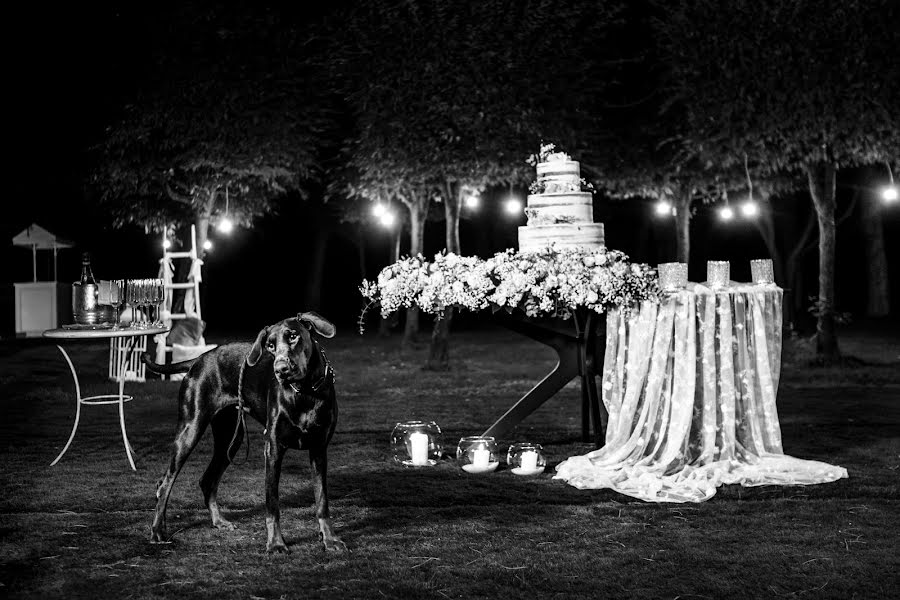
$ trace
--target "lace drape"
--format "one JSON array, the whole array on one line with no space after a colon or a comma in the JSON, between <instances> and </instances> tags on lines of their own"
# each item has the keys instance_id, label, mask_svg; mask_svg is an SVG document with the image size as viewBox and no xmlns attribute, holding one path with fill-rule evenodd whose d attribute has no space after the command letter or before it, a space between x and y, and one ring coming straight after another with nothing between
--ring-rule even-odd
<instances>
[{"instance_id":1,"label":"lace drape","mask_svg":"<svg viewBox=\"0 0 900 600\"><path fill-rule=\"evenodd\" d=\"M607 314L607 344L602 383L602 399L610 415L604 447L583 456L569 458L557 467L557 477L581 489L610 488L630 496L655 502L698 502L711 498L719 485L737 483L747 486L774 484L802 485L829 482L848 476L845 469L816 461L797 459L783 454L776 402L781 362L782 290L774 285L733 284L726 289L714 291L696 283L666 297L660 304L646 302L630 313L614 310Z\"/></svg>"}]
</instances>

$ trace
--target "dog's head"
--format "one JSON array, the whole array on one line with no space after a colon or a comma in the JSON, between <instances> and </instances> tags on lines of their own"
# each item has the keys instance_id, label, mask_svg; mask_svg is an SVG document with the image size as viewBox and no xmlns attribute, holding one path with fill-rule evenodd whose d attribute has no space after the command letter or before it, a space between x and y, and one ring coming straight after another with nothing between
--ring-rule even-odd
<instances>
[{"instance_id":1,"label":"dog's head","mask_svg":"<svg viewBox=\"0 0 900 600\"><path fill-rule=\"evenodd\" d=\"M283 384L301 381L307 374L311 358L315 350L312 336L313 332L326 338L332 338L335 333L334 325L314 312L299 313L295 318L287 319L261 330L251 348L246 360L248 366L255 366L265 351L275 356L273 366L276 378Z\"/></svg>"}]
</instances>

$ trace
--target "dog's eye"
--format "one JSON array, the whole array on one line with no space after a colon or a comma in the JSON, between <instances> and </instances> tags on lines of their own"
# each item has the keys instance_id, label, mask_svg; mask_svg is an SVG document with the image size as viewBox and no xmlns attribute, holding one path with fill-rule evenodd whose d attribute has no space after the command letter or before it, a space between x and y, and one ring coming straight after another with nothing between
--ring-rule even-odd
<instances>
[{"instance_id":1,"label":"dog's eye","mask_svg":"<svg viewBox=\"0 0 900 600\"><path fill-rule=\"evenodd\" d=\"M289 342L293 343L297 338L298 336L296 332L292 331L288 333L287 337Z\"/></svg>"},{"instance_id":2,"label":"dog's eye","mask_svg":"<svg viewBox=\"0 0 900 600\"><path fill-rule=\"evenodd\" d=\"M269 352L274 352L275 348L275 343L271 341L268 341L266 345L267 350L271 351Z\"/></svg>"}]
</instances>

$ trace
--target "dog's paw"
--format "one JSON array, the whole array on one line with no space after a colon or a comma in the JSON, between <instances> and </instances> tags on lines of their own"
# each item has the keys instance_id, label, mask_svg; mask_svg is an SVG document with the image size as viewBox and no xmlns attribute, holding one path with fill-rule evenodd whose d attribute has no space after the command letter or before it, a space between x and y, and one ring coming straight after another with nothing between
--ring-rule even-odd
<instances>
[{"instance_id":1,"label":"dog's paw","mask_svg":"<svg viewBox=\"0 0 900 600\"><path fill-rule=\"evenodd\" d=\"M213 527L219 529L232 531L238 528L231 522L221 517L214 522L213 523Z\"/></svg>"},{"instance_id":2,"label":"dog's paw","mask_svg":"<svg viewBox=\"0 0 900 600\"><path fill-rule=\"evenodd\" d=\"M286 544L282 541L283 542L269 543L267 545L267 554L289 554L290 552Z\"/></svg>"},{"instance_id":3,"label":"dog's paw","mask_svg":"<svg viewBox=\"0 0 900 600\"><path fill-rule=\"evenodd\" d=\"M164 530L151 530L150 543L153 544L169 544L172 542L166 538L166 534Z\"/></svg>"},{"instance_id":4,"label":"dog's paw","mask_svg":"<svg viewBox=\"0 0 900 600\"><path fill-rule=\"evenodd\" d=\"M331 538L323 540L324 545L326 552L330 552L341 553L348 552L347 545L343 541L336 537Z\"/></svg>"}]
</instances>

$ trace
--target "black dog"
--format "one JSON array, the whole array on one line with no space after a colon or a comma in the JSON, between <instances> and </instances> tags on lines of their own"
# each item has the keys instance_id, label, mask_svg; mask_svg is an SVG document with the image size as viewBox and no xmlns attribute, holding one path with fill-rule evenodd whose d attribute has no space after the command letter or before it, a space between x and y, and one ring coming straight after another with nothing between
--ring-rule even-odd
<instances>
[{"instance_id":1,"label":"black dog","mask_svg":"<svg viewBox=\"0 0 900 600\"><path fill-rule=\"evenodd\" d=\"M172 487L183 465L211 422L214 436L213 459L199 482L214 527L232 529L233 525L221 516L216 498L219 483L224 472L235 456L243 435L242 409L265 426L267 552L286 552L287 548L280 529L279 481L283 457L288 448L308 449L314 487L318 522L326 550L343 551L347 546L334 534L329 513L326 479L327 461L326 450L335 428L337 417L333 370L312 332L331 339L335 332L334 326L319 315L309 312L262 329L253 344L241 343L224 345L195 359L170 365L155 364L145 354L144 361L150 370L160 374L188 372L180 387L178 431L175 442L175 453L167 471L157 486L157 503L151 531L151 542L165 542L165 511Z\"/></svg>"}]
</instances>

